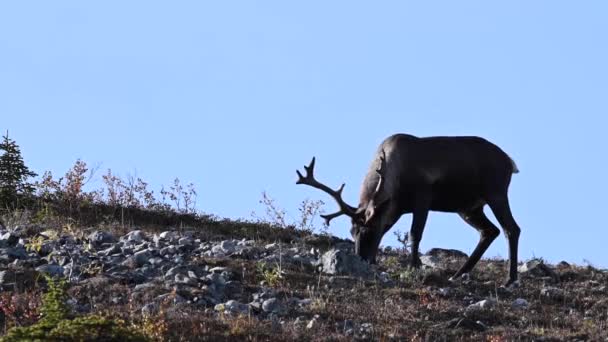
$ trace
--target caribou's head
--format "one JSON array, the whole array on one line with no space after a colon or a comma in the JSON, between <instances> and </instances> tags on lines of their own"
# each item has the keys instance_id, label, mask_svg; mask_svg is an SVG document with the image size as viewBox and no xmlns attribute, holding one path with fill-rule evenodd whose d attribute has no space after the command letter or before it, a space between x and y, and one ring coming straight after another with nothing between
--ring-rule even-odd
<instances>
[{"instance_id":1,"label":"caribou's head","mask_svg":"<svg viewBox=\"0 0 608 342\"><path fill-rule=\"evenodd\" d=\"M306 177L296 170L299 178L296 184L304 184L316 188L325 192L335 199L339 206L340 210L335 213L321 216L326 222L328 226L332 219L344 215L350 217L352 223L351 230L351 234L355 242L355 253L365 260L375 264L378 248L386 227L380 211L384 201L379 198L381 193L384 181L383 172L385 168L385 156L383 152L379 159L379 166L376 170L377 174L377 184L373 193L370 198L362 201L357 208L351 206L342 199L342 194L345 184L342 184L339 189L335 190L317 181L314 177L315 158L313 158L309 166L304 166L306 173Z\"/></svg>"}]
</instances>

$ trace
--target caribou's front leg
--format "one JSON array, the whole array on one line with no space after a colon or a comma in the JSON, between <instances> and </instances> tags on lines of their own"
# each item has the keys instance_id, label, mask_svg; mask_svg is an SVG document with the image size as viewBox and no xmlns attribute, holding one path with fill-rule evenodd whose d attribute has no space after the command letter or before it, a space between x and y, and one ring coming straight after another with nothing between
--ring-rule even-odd
<instances>
[{"instance_id":1,"label":"caribou's front leg","mask_svg":"<svg viewBox=\"0 0 608 342\"><path fill-rule=\"evenodd\" d=\"M422 209L414 211L413 216L412 223L410 232L409 237L411 245L411 255L410 266L414 268L419 268L421 265L421 261L419 255L419 246L420 242L427 219L429 211L428 209Z\"/></svg>"}]
</instances>

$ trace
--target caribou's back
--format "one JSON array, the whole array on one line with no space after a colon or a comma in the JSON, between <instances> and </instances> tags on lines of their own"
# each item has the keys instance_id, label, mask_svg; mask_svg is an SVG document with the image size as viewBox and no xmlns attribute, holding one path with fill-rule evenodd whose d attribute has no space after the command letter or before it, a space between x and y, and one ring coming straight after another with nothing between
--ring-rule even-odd
<instances>
[{"instance_id":1,"label":"caribou's back","mask_svg":"<svg viewBox=\"0 0 608 342\"><path fill-rule=\"evenodd\" d=\"M457 212L482 204L487 195L508 187L512 173L517 171L510 157L496 145L480 137L448 137L442 136L420 138L405 134L397 134L387 138L378 148L378 156L372 164L364 182L361 197L362 202L366 202L374 191L379 178L377 173L378 161L381 154L386 155L386 177L388 186L384 186L385 197L394 199L401 203L405 212L411 211L419 191L430 191L432 198L431 210Z\"/></svg>"}]
</instances>

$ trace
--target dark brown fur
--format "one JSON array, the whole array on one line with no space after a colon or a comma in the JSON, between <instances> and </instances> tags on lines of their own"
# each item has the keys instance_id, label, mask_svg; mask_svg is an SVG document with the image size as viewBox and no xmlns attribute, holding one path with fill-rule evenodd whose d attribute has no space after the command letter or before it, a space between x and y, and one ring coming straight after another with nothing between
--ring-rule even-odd
<instances>
[{"instance_id":1,"label":"dark brown fur","mask_svg":"<svg viewBox=\"0 0 608 342\"><path fill-rule=\"evenodd\" d=\"M520 230L511 213L508 197L508 189L512 174L519 172L513 160L497 146L482 138L476 137L429 137L421 138L404 134L395 134L382 142L362 186L359 203L355 214L344 212L352 217L353 224L351 232L355 241L356 254L371 262L375 262L378 247L383 236L403 214L414 214L409 236L412 248L412 267L420 266L419 245L429 212L434 211L458 213L464 221L480 232L480 241L469 258L454 277L468 273L476 264L500 231L484 214L483 207L488 204L504 231L509 243L509 255L510 261L508 285L517 280L517 255ZM383 182L378 186L381 177Z\"/></svg>"}]
</instances>

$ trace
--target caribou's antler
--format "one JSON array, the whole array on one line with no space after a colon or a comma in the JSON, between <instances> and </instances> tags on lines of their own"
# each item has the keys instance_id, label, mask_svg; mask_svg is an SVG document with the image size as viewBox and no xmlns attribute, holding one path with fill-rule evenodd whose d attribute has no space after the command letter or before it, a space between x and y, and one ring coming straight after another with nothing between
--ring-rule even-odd
<instances>
[{"instance_id":1,"label":"caribou's antler","mask_svg":"<svg viewBox=\"0 0 608 342\"><path fill-rule=\"evenodd\" d=\"M338 190L334 190L319 182L314 177L314 173L315 159L314 156L309 166L303 166L306 172L306 176L302 175L299 170L296 171L299 178L296 184L304 184L322 190L334 198L337 202L340 208L340 211L327 215L321 215L321 217L325 219L327 225L329 225L331 220L344 214L352 218L357 217L357 209L344 202L342 198L342 194L345 184L342 184Z\"/></svg>"}]
</instances>

